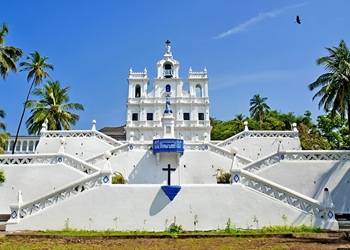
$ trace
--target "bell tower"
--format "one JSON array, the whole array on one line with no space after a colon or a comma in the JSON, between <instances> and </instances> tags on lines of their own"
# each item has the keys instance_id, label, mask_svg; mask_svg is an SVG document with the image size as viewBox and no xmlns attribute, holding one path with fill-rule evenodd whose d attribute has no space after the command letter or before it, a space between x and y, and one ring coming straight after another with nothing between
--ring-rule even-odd
<instances>
[{"instance_id":1,"label":"bell tower","mask_svg":"<svg viewBox=\"0 0 350 250\"><path fill-rule=\"evenodd\" d=\"M157 65L157 77L158 79L171 78L179 78L179 68L180 66L178 61L174 60L172 55L170 43L172 43L168 40L164 43L166 43L166 50L163 59L158 62Z\"/></svg>"},{"instance_id":2,"label":"bell tower","mask_svg":"<svg viewBox=\"0 0 350 250\"><path fill-rule=\"evenodd\" d=\"M206 68L202 71L196 72L189 69L187 81L187 90L184 90L184 83L179 73L180 67L180 63L174 59L170 41L166 40L165 52L162 59L156 63L156 76L153 81L151 90L148 86L150 81L148 77L146 68L141 72L134 72L131 68L129 72L128 82L129 88L127 104L127 116L125 129L126 135L126 140L130 139L132 133L134 141L149 141L166 137L167 138L181 139L188 141L209 140L211 131L209 111L208 77ZM163 113L164 105L169 108L170 104L172 108Z\"/></svg>"}]
</instances>

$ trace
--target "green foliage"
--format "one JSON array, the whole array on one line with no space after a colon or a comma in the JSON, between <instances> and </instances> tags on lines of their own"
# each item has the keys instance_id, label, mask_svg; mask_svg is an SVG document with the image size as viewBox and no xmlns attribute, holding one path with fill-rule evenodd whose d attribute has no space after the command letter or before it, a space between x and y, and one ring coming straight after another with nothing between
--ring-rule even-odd
<instances>
[{"instance_id":1,"label":"green foliage","mask_svg":"<svg viewBox=\"0 0 350 250\"><path fill-rule=\"evenodd\" d=\"M0 183L2 183L6 181L6 179L4 171L1 169L0 170Z\"/></svg>"},{"instance_id":2,"label":"green foliage","mask_svg":"<svg viewBox=\"0 0 350 250\"><path fill-rule=\"evenodd\" d=\"M265 116L265 115L270 109L266 102L268 98L266 97L262 97L258 94L255 94L251 100L250 98L250 108L249 110L251 117L258 121L261 125L263 123Z\"/></svg>"},{"instance_id":3,"label":"green foliage","mask_svg":"<svg viewBox=\"0 0 350 250\"><path fill-rule=\"evenodd\" d=\"M234 224L232 224L231 220L229 217L227 223L226 221L226 226L224 230L225 233L231 234L236 233L240 233L242 230L236 228Z\"/></svg>"},{"instance_id":4,"label":"green foliage","mask_svg":"<svg viewBox=\"0 0 350 250\"><path fill-rule=\"evenodd\" d=\"M349 149L349 144L348 133L347 122L346 120L341 118L340 114L335 114L333 117L331 113L329 113L325 116L318 116L317 119L317 127L320 132L321 135L326 138L326 140L330 143L331 149Z\"/></svg>"},{"instance_id":5,"label":"green foliage","mask_svg":"<svg viewBox=\"0 0 350 250\"><path fill-rule=\"evenodd\" d=\"M83 105L78 103L69 103L69 98L68 93L71 87L61 87L59 81L48 81L44 87L40 88L34 89L32 93L41 99L39 101L33 100L28 100L26 103L26 107L32 108L31 111L31 115L26 122L29 134L38 134L40 131L43 123L47 122L47 130L71 130L71 125L75 125L79 119L79 115L72 113L72 110L84 110Z\"/></svg>"},{"instance_id":6,"label":"green foliage","mask_svg":"<svg viewBox=\"0 0 350 250\"><path fill-rule=\"evenodd\" d=\"M171 233L175 233L177 234L183 232L182 226L175 223L172 223L169 227L167 231Z\"/></svg>"},{"instance_id":7,"label":"green foliage","mask_svg":"<svg viewBox=\"0 0 350 250\"><path fill-rule=\"evenodd\" d=\"M297 226L290 226L286 225L280 226L282 225L277 225L275 226L270 226L261 228L261 229L257 231L264 234L275 234L280 233L278 234L291 233L321 233L325 232L321 229L319 228L310 227L305 225Z\"/></svg>"},{"instance_id":8,"label":"green foliage","mask_svg":"<svg viewBox=\"0 0 350 250\"><path fill-rule=\"evenodd\" d=\"M304 124L298 124L297 128L299 132L298 133L302 149L305 150L326 150L331 149L331 145L330 144L325 137L321 136L319 131L318 130L310 129Z\"/></svg>"},{"instance_id":9,"label":"green foliage","mask_svg":"<svg viewBox=\"0 0 350 250\"><path fill-rule=\"evenodd\" d=\"M2 122L0 122L0 154L2 154L6 151L4 149L6 145L7 140L9 136L9 134L4 132L6 128L6 124ZM5 111L0 109L0 118L5 118ZM4 131L1 131L2 130Z\"/></svg>"},{"instance_id":10,"label":"green foliage","mask_svg":"<svg viewBox=\"0 0 350 250\"><path fill-rule=\"evenodd\" d=\"M219 171L218 172L216 176L218 184L219 183L230 183L231 178L231 174L227 172L226 172L221 168L217 170Z\"/></svg>"},{"instance_id":11,"label":"green foliage","mask_svg":"<svg viewBox=\"0 0 350 250\"><path fill-rule=\"evenodd\" d=\"M124 176L120 173L114 173L112 177L112 184L125 184L126 182L126 180Z\"/></svg>"},{"instance_id":12,"label":"green foliage","mask_svg":"<svg viewBox=\"0 0 350 250\"><path fill-rule=\"evenodd\" d=\"M233 125L232 121L223 122L214 118L211 118L211 127L212 125L211 138L213 140L223 140L230 137L234 135L233 126Z\"/></svg>"},{"instance_id":13,"label":"green foliage","mask_svg":"<svg viewBox=\"0 0 350 250\"><path fill-rule=\"evenodd\" d=\"M5 43L5 39L9 31L8 24L4 23L0 25L0 76L5 80L8 75L9 71L10 70L16 73L17 73L17 68L16 63L23 54L22 50L13 46L6 46Z\"/></svg>"},{"instance_id":14,"label":"green foliage","mask_svg":"<svg viewBox=\"0 0 350 250\"><path fill-rule=\"evenodd\" d=\"M265 112L265 120L261 123L254 118L245 118L244 120L248 122L249 130L269 130L290 131L293 129L292 124L297 123L298 134L302 149L307 150L339 150L350 149L349 132L347 119L342 119L340 115L336 115L332 118L331 112L324 116L318 116L316 125L312 121L311 112L307 110L303 116L295 116L292 112L285 114L274 110ZM244 116L240 114L241 115L236 115L235 119L227 121L223 121L212 118L210 118L212 127L211 136L212 140L224 140L244 130L243 120Z\"/></svg>"}]
</instances>

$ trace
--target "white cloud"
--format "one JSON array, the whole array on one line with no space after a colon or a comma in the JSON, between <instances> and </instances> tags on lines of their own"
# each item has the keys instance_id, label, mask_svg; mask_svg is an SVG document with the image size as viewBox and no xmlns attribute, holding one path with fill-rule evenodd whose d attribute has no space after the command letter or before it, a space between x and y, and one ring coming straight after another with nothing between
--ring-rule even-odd
<instances>
[{"instance_id":1,"label":"white cloud","mask_svg":"<svg viewBox=\"0 0 350 250\"><path fill-rule=\"evenodd\" d=\"M212 38L215 39L220 39L233 34L238 33L245 31L248 27L253 25L259 22L268 17L272 18L278 15L287 10L297 8L305 5L308 3L301 3L295 5L289 6L285 8L276 10L269 12L261 13L258 15L236 26L231 29L216 36Z\"/></svg>"}]
</instances>

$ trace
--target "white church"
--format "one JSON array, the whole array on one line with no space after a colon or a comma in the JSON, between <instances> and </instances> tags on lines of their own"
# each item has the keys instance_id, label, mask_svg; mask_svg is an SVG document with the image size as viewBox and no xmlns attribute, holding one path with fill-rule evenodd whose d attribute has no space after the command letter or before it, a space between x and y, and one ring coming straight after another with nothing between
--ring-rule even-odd
<instances>
[{"instance_id":1,"label":"white church","mask_svg":"<svg viewBox=\"0 0 350 250\"><path fill-rule=\"evenodd\" d=\"M119 137L112 131L96 130L97 123L94 119L90 130L49 131L44 124L39 138L26 137L21 139L15 154L0 155L0 167L5 173L6 181L0 184L0 226L5 231L28 230L61 230L67 228L86 230L151 231L166 231L173 222L188 231L198 230L202 231L224 229L229 221L239 229L256 229L272 225L306 225L331 230L338 230L347 227L350 201L347 196L350 184L350 151L302 151L295 123L292 131L250 131L247 122L243 131L224 141L212 141L210 137L209 100L209 81L207 69L197 72L189 68L185 92L183 80L180 76L180 63L174 59L170 41L166 41L165 51L162 59L156 63L157 73L151 88L146 68L143 72L135 72L130 68L128 79L127 113L124 137ZM114 176L123 176L124 184L114 184L112 180ZM14 145L10 138L7 151Z\"/></svg>"}]
</instances>

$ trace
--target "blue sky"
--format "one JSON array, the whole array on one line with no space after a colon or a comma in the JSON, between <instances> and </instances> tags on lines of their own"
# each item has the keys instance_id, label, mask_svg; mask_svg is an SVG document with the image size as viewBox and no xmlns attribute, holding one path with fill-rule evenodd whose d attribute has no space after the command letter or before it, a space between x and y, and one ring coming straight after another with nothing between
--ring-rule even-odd
<instances>
[{"instance_id":1,"label":"blue sky","mask_svg":"<svg viewBox=\"0 0 350 250\"><path fill-rule=\"evenodd\" d=\"M285 113L292 112L296 115L303 115L306 110L311 110L314 119L325 112L318 109L318 100L312 101L313 93L306 86L326 71L321 66L316 66L316 58L327 55L326 47L337 46L342 38L350 45L349 14L350 0L308 0L304 1L292 0L247 0L243 1L221 0L136 1L108 0L101 1L83 0L15 0L2 1L0 11L0 22L6 22L11 30L6 39L6 45L12 45L23 49L24 57L19 61L24 61L29 54L36 51L50 58L46 61L54 65L55 69L51 74L53 80L59 80L62 86L70 86L70 102L77 102L84 105L85 111L79 113L80 119L74 129L91 129L91 120L97 120L97 129L107 126L119 126L124 124L126 118L127 78L130 66L135 71L142 71L146 66L151 83L156 74L156 62L162 58L165 51L165 40L170 39L174 58L180 62L180 75L186 84L187 75L190 67L195 71L201 71L206 67L208 71L211 108L209 116L222 120L233 119L236 114L249 115L249 101L256 93L268 98L267 103L272 109ZM6 81L0 80L0 108L6 111L6 117L2 121L6 123L8 132L15 134L29 84L26 80L27 72L20 72L16 75L11 72ZM296 15L300 15L301 25L295 23ZM20 134L28 134L23 123ZM25 119L31 114L27 109Z\"/></svg>"}]
</instances>

